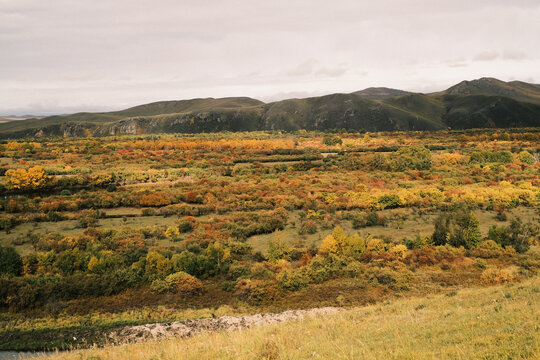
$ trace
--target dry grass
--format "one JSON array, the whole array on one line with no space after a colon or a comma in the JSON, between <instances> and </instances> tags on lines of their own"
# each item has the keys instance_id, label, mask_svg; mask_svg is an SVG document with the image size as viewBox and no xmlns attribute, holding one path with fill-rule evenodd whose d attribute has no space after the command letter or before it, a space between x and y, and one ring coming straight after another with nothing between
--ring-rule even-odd
<instances>
[{"instance_id":1,"label":"dry grass","mask_svg":"<svg viewBox=\"0 0 540 360\"><path fill-rule=\"evenodd\" d=\"M540 278L536 277L519 284L463 290L442 295L407 299L343 311L337 314L239 331L201 334L190 338L165 340L96 349L75 351L56 355L53 359L254 359L477 359L538 359L540 353Z\"/></svg>"}]
</instances>

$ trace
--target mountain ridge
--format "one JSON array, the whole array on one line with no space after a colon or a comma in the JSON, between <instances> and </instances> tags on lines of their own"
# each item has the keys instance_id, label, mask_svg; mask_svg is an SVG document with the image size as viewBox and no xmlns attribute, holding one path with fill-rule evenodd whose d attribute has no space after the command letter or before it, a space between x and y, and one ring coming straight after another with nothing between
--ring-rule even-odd
<instances>
[{"instance_id":1,"label":"mountain ridge","mask_svg":"<svg viewBox=\"0 0 540 360\"><path fill-rule=\"evenodd\" d=\"M202 98L183 100L161 101L140 105L117 111L91 113L85 112L0 123L0 138L13 138L55 136L99 136L129 134L172 133L189 133L233 131L282 130L286 131L343 129L373 131L430 130L449 129L528 127L540 127L540 85L517 81L506 82L493 78L481 78L474 80L465 80L443 91L425 94L383 87L371 87L348 94L338 93L321 96L277 101L267 103L248 97Z\"/></svg>"}]
</instances>

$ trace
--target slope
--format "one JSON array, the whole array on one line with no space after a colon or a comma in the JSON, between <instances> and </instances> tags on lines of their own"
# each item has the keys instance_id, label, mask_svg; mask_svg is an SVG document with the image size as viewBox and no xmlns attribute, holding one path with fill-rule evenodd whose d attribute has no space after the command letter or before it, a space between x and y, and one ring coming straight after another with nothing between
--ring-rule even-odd
<instances>
[{"instance_id":1,"label":"slope","mask_svg":"<svg viewBox=\"0 0 540 360\"><path fill-rule=\"evenodd\" d=\"M407 95L412 93L406 91L395 89L383 87L371 87L363 90L357 91L352 94L354 94L370 100L380 100Z\"/></svg>"},{"instance_id":2,"label":"slope","mask_svg":"<svg viewBox=\"0 0 540 360\"><path fill-rule=\"evenodd\" d=\"M276 324L259 326L246 330L199 334L189 338L180 338L84 350L77 350L52 356L51 359L180 359L313 359L508 359L537 359L539 355L538 309L540 305L538 291L540 280L536 277L518 285L510 284L493 287L462 290L441 295L406 299L347 310L333 314Z\"/></svg>"},{"instance_id":3,"label":"slope","mask_svg":"<svg viewBox=\"0 0 540 360\"><path fill-rule=\"evenodd\" d=\"M327 96L288 100L267 104L263 117L264 128L268 130L297 130L301 129L312 130L339 129L348 129L374 131L405 130L432 130L444 128L439 124L435 123L417 114L412 114L405 109L394 107L381 102L370 101L354 94L333 94Z\"/></svg>"},{"instance_id":4,"label":"slope","mask_svg":"<svg viewBox=\"0 0 540 360\"><path fill-rule=\"evenodd\" d=\"M336 94L300 99L289 99L266 104L248 97L212 98L156 102L118 111L97 113L81 113L0 123L0 139L57 136L99 136L129 134L174 133L195 133L206 132L279 130L292 131L301 129L318 130L340 129L374 131L457 129L482 128L540 127L540 86L519 81L504 82L493 78L482 78L477 80L463 81L443 91L429 94L414 93L388 88L369 88L349 94Z\"/></svg>"},{"instance_id":5,"label":"slope","mask_svg":"<svg viewBox=\"0 0 540 360\"><path fill-rule=\"evenodd\" d=\"M482 78L477 80L467 81L463 81L453 86L441 93L445 95L476 95L497 96L501 96L513 99L522 102L527 102L536 104L540 104L540 85L526 83L518 81L506 82L493 78Z\"/></svg>"}]
</instances>

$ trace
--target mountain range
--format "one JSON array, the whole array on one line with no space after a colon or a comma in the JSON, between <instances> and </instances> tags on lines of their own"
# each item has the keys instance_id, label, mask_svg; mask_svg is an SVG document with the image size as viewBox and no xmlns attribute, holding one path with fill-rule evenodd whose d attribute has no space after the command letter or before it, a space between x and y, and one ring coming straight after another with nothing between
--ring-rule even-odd
<instances>
[{"instance_id":1,"label":"mountain range","mask_svg":"<svg viewBox=\"0 0 540 360\"><path fill-rule=\"evenodd\" d=\"M347 94L340 93L300 99L289 99L268 103L247 97L211 98L158 102L142 105L119 111L95 113L79 113L5 122L0 124L0 139L54 136L102 136L128 134L174 133L192 133L230 131L280 130L291 131L302 129L313 130L346 129L350 130L383 131L494 128L540 127L540 85L517 81L506 82L493 78L482 78L475 80L461 82L443 91L425 94L381 87L367 89Z\"/></svg>"}]
</instances>

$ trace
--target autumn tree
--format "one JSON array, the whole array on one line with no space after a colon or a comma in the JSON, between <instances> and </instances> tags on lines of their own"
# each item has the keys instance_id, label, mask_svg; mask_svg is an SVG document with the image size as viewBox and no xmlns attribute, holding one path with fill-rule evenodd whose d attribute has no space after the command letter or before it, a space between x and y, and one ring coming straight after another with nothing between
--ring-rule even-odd
<instances>
[{"instance_id":1,"label":"autumn tree","mask_svg":"<svg viewBox=\"0 0 540 360\"><path fill-rule=\"evenodd\" d=\"M179 236L180 234L179 230L177 226L169 226L166 231L165 234L168 238L175 238Z\"/></svg>"},{"instance_id":2,"label":"autumn tree","mask_svg":"<svg viewBox=\"0 0 540 360\"><path fill-rule=\"evenodd\" d=\"M533 155L526 151L523 151L519 153L518 157L519 161L530 165L534 165L536 161Z\"/></svg>"},{"instance_id":3,"label":"autumn tree","mask_svg":"<svg viewBox=\"0 0 540 360\"><path fill-rule=\"evenodd\" d=\"M401 147L393 157L391 164L394 170L401 171L410 169L423 170L429 170L431 167L431 151L423 146L417 146L413 147Z\"/></svg>"},{"instance_id":4,"label":"autumn tree","mask_svg":"<svg viewBox=\"0 0 540 360\"><path fill-rule=\"evenodd\" d=\"M34 190L42 188L46 186L47 182L47 176L44 170L40 166L36 166L28 169L10 169L6 171L5 175L6 179L5 181L7 188L11 189L20 190Z\"/></svg>"},{"instance_id":5,"label":"autumn tree","mask_svg":"<svg viewBox=\"0 0 540 360\"><path fill-rule=\"evenodd\" d=\"M331 254L340 256L345 255L347 256L358 257L367 250L367 245L365 239L361 237L356 233L347 235L341 227L337 226L332 233L323 239L319 249L319 252L324 255Z\"/></svg>"}]
</instances>

